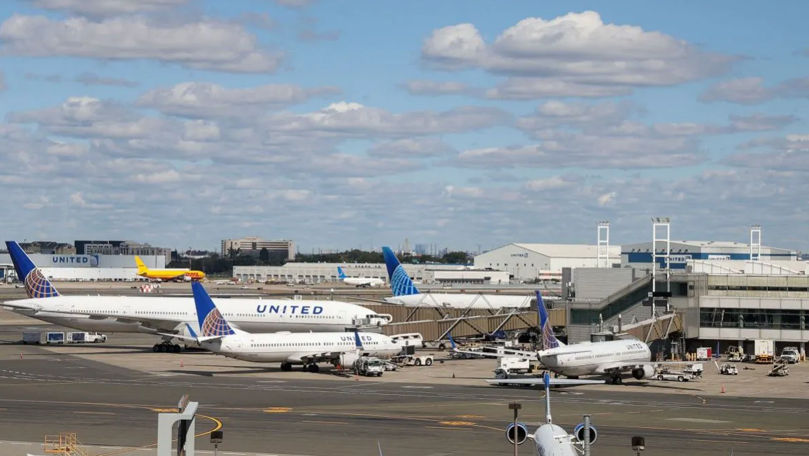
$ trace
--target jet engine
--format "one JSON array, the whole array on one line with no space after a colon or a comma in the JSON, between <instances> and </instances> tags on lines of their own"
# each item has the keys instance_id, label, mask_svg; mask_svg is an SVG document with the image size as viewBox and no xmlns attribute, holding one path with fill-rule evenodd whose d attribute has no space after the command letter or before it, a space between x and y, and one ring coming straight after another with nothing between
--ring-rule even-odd
<instances>
[{"instance_id":1,"label":"jet engine","mask_svg":"<svg viewBox=\"0 0 809 456\"><path fill-rule=\"evenodd\" d=\"M574 429L573 433L578 441L581 443L584 443L585 437L585 428L584 423L579 423ZM590 428L590 443L591 445L596 442L598 433L596 428L591 423Z\"/></svg>"},{"instance_id":2,"label":"jet engine","mask_svg":"<svg viewBox=\"0 0 809 456\"><path fill-rule=\"evenodd\" d=\"M350 353L342 353L337 359L337 364L345 368L352 368L356 362L360 357L357 353Z\"/></svg>"},{"instance_id":3,"label":"jet engine","mask_svg":"<svg viewBox=\"0 0 809 456\"><path fill-rule=\"evenodd\" d=\"M515 433L516 435L516 440L518 445L523 444L527 438L528 433L527 429L524 424L520 423L516 423L516 430L514 423L510 423L506 428L506 437L509 443L514 444L515 440Z\"/></svg>"},{"instance_id":4,"label":"jet engine","mask_svg":"<svg viewBox=\"0 0 809 456\"><path fill-rule=\"evenodd\" d=\"M635 379L640 380L644 378L651 378L654 376L655 372L654 368L650 365L644 365L640 368L636 368L632 370L632 375Z\"/></svg>"}]
</instances>

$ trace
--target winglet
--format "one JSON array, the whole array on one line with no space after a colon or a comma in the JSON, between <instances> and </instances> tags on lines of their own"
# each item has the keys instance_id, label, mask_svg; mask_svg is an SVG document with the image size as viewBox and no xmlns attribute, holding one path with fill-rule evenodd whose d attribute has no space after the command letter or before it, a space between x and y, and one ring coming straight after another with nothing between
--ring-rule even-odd
<instances>
[{"instance_id":1,"label":"winglet","mask_svg":"<svg viewBox=\"0 0 809 456\"><path fill-rule=\"evenodd\" d=\"M24 287L29 298L43 298L59 296L60 294L49 280L42 274L41 270L36 267L32 261L19 245L16 241L6 241L6 246L15 268L18 280L24 283Z\"/></svg>"},{"instance_id":2,"label":"winglet","mask_svg":"<svg viewBox=\"0 0 809 456\"><path fill-rule=\"evenodd\" d=\"M220 336L233 335L235 332L218 310L200 282L194 281L192 284L192 288L200 330L200 335L203 337Z\"/></svg>"},{"instance_id":3,"label":"winglet","mask_svg":"<svg viewBox=\"0 0 809 456\"><path fill-rule=\"evenodd\" d=\"M552 348L556 348L563 345L555 336L551 325L549 319L548 313L541 295L541 291L537 290L536 294L537 300L537 307L539 323L539 329L542 335L543 349L547 350Z\"/></svg>"},{"instance_id":4,"label":"winglet","mask_svg":"<svg viewBox=\"0 0 809 456\"><path fill-rule=\"evenodd\" d=\"M394 296L411 295L420 293L396 257L393 251L385 245L382 249L391 286L392 291Z\"/></svg>"},{"instance_id":5,"label":"winglet","mask_svg":"<svg viewBox=\"0 0 809 456\"><path fill-rule=\"evenodd\" d=\"M340 266L337 266L338 276L339 279L344 279L347 277L346 275Z\"/></svg>"},{"instance_id":6,"label":"winglet","mask_svg":"<svg viewBox=\"0 0 809 456\"><path fill-rule=\"evenodd\" d=\"M357 331L354 332L355 338L355 348L358 350L362 350L363 348L363 346L359 335Z\"/></svg>"}]
</instances>

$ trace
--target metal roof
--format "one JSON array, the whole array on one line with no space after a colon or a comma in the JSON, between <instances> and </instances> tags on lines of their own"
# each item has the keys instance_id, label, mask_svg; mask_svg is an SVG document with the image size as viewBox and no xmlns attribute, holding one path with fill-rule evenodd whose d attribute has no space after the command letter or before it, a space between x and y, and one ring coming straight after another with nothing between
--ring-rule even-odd
<instances>
[{"instance_id":1,"label":"metal roof","mask_svg":"<svg viewBox=\"0 0 809 456\"><path fill-rule=\"evenodd\" d=\"M528 243L515 243L512 245L550 257L592 258L597 257L597 245L575 244L550 244ZM610 245L609 250L610 256L616 257L620 255L621 251L621 246Z\"/></svg>"}]
</instances>

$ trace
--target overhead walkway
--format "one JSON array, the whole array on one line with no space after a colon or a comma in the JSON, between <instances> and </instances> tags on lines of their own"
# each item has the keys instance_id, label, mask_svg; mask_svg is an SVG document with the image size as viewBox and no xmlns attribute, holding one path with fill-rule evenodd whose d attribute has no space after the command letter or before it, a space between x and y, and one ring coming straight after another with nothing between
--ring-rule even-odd
<instances>
[{"instance_id":1,"label":"overhead walkway","mask_svg":"<svg viewBox=\"0 0 809 456\"><path fill-rule=\"evenodd\" d=\"M470 337L490 334L499 330L507 331L534 328L538 326L536 310L513 310L503 309L496 311L484 309L448 309L436 307L424 307L412 308L403 306L379 304L380 305L366 305L377 312L391 314L393 318L391 323L382 327L382 332L388 335L420 332L426 341L436 341L446 339L450 332L453 337ZM566 326L566 312L564 308L549 309L549 317L552 326Z\"/></svg>"},{"instance_id":2,"label":"overhead walkway","mask_svg":"<svg viewBox=\"0 0 809 456\"><path fill-rule=\"evenodd\" d=\"M570 325L589 325L594 323L607 322L621 314L625 314L634 307L641 306L643 301L647 298L652 288L652 282L651 275L647 275L634 281L625 287L613 293L601 301L592 303L585 303L575 302L572 307L570 313Z\"/></svg>"}]
</instances>

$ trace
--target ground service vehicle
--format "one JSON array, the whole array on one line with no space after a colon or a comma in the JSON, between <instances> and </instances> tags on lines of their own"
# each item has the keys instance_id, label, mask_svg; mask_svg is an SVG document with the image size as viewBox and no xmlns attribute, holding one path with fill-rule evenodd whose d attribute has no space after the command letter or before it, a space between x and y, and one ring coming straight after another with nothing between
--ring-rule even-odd
<instances>
[{"instance_id":1,"label":"ground service vehicle","mask_svg":"<svg viewBox=\"0 0 809 456\"><path fill-rule=\"evenodd\" d=\"M789 370L788 365L784 362L780 362L774 364L772 368L768 374L768 376L786 376L789 374Z\"/></svg>"},{"instance_id":2,"label":"ground service vehicle","mask_svg":"<svg viewBox=\"0 0 809 456\"><path fill-rule=\"evenodd\" d=\"M67 339L69 343L101 343L106 342L107 338L106 335L94 332L70 332Z\"/></svg>"},{"instance_id":3,"label":"ground service vehicle","mask_svg":"<svg viewBox=\"0 0 809 456\"><path fill-rule=\"evenodd\" d=\"M37 331L29 331L27 332L23 332L22 337L22 344L41 344L41 332Z\"/></svg>"},{"instance_id":4,"label":"ground service vehicle","mask_svg":"<svg viewBox=\"0 0 809 456\"><path fill-rule=\"evenodd\" d=\"M434 361L434 357L431 355L401 355L394 358L398 364L408 366L431 366Z\"/></svg>"},{"instance_id":5,"label":"ground service vehicle","mask_svg":"<svg viewBox=\"0 0 809 456\"><path fill-rule=\"evenodd\" d=\"M46 335L46 344L65 344L65 332L48 332Z\"/></svg>"},{"instance_id":6,"label":"ground service vehicle","mask_svg":"<svg viewBox=\"0 0 809 456\"><path fill-rule=\"evenodd\" d=\"M784 347L781 353L780 360L785 362L791 364L797 363L799 359L799 353L796 347Z\"/></svg>"},{"instance_id":7,"label":"ground service vehicle","mask_svg":"<svg viewBox=\"0 0 809 456\"><path fill-rule=\"evenodd\" d=\"M508 375L517 374L529 373L532 371L531 360L523 357L515 357L502 357L498 359L498 366L495 370L495 374L496 378L508 378ZM498 375L504 375L502 377Z\"/></svg>"},{"instance_id":8,"label":"ground service vehicle","mask_svg":"<svg viewBox=\"0 0 809 456\"><path fill-rule=\"evenodd\" d=\"M661 381L666 380L683 382L695 379L693 375L682 372L665 371L667 372L661 372L657 374L657 379Z\"/></svg>"},{"instance_id":9,"label":"ground service vehicle","mask_svg":"<svg viewBox=\"0 0 809 456\"><path fill-rule=\"evenodd\" d=\"M754 349L753 353L755 357L755 363L772 363L774 358L775 351L774 350L774 341L767 339L759 339L754 341Z\"/></svg>"},{"instance_id":10,"label":"ground service vehicle","mask_svg":"<svg viewBox=\"0 0 809 456\"><path fill-rule=\"evenodd\" d=\"M712 349L709 347L698 347L696 352L697 356L697 360L704 361L710 360L712 357Z\"/></svg>"},{"instance_id":11,"label":"ground service vehicle","mask_svg":"<svg viewBox=\"0 0 809 456\"><path fill-rule=\"evenodd\" d=\"M366 376L381 376L385 370L385 363L377 357L362 357L356 361L354 365L355 374Z\"/></svg>"},{"instance_id":12,"label":"ground service vehicle","mask_svg":"<svg viewBox=\"0 0 809 456\"><path fill-rule=\"evenodd\" d=\"M390 336L393 343L398 344L404 347L405 346L424 347L424 341L423 337L421 333L405 333L403 334L398 334Z\"/></svg>"},{"instance_id":13,"label":"ground service vehicle","mask_svg":"<svg viewBox=\"0 0 809 456\"><path fill-rule=\"evenodd\" d=\"M720 374L725 375L738 375L738 370L736 366L732 364L726 363L725 363L721 365L719 370Z\"/></svg>"}]
</instances>

